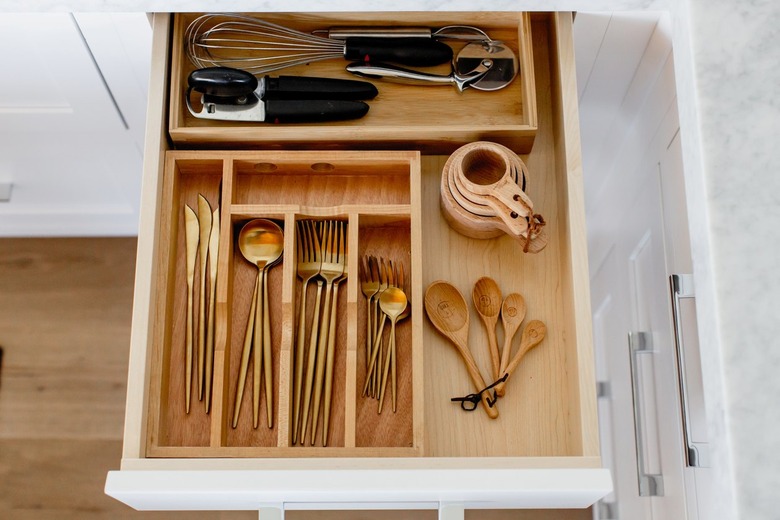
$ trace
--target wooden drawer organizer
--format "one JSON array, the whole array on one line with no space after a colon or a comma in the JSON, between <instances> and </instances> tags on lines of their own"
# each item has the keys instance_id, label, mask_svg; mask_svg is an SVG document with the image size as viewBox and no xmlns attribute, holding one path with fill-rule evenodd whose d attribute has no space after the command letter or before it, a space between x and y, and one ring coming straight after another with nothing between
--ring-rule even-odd
<instances>
[{"instance_id":1,"label":"wooden drawer organizer","mask_svg":"<svg viewBox=\"0 0 780 520\"><path fill-rule=\"evenodd\" d=\"M281 13L251 13L258 18L305 32L341 25L422 25L433 27L452 25L473 25L484 29L492 38L500 40L513 49L518 56L520 73L513 83L500 91L482 92L471 89L459 94L453 86L413 86L387 82L375 82L380 94L370 102L369 114L361 119L337 124L279 125L209 121L193 117L187 110L183 100L188 75L195 68L184 53L184 35L186 27L199 13L176 14L174 20L171 72L169 133L175 143L190 146L233 148L253 145L276 149L307 148L319 149L325 142L330 147L357 149L419 149L427 152L448 153L460 145L479 140L493 140L521 152L530 152L537 129L537 107L529 13L455 13L395 13L354 13L289 14ZM344 70L349 61L337 59L311 63L274 72L270 75L304 75L352 79L357 78ZM450 64L424 70L437 74L449 75Z\"/></svg>"},{"instance_id":2,"label":"wooden drawer organizer","mask_svg":"<svg viewBox=\"0 0 780 520\"><path fill-rule=\"evenodd\" d=\"M420 163L419 152L253 152L171 151L166 154L159 268L161 293L155 323L156 354L153 362L148 457L185 457L413 456L422 453L422 386L421 307L416 306L410 320L399 323L397 333L399 353L399 404L397 413L376 414L376 401L360 396L365 372L365 311L358 281L358 259L367 253L403 263L411 277L409 298L421 302L420 282ZM348 222L348 280L339 295L333 403L329 445L323 449L319 436L315 447L291 446L290 403L293 346L300 281L296 275L295 221L302 218L336 219ZM184 204L197 208L197 193L203 194L214 207L221 199L221 237L217 285L213 407L209 415L194 397L189 415L184 412L183 359L187 285L184 250ZM264 416L258 429L252 429L251 392L244 392L239 423L235 429L231 427L242 348L257 269L243 258L236 243L241 226L252 218L270 218L286 230L282 263L268 271L274 367L274 428L267 428ZM308 301L313 303L316 293L315 284L308 285ZM314 306L308 305L310 323ZM260 408L265 411L265 395Z\"/></svg>"},{"instance_id":3,"label":"wooden drawer organizer","mask_svg":"<svg viewBox=\"0 0 780 520\"><path fill-rule=\"evenodd\" d=\"M534 65L524 64L521 81L505 92L452 95L443 110L415 119L406 112L380 126L366 120L362 125L237 127L196 123L182 117L180 87L187 70L181 69L180 40L172 40L169 31L182 31L167 15L155 16L155 39L144 177L122 469L109 474L106 492L139 509L258 509L258 504L287 503L326 509L357 501L362 504L417 503L426 509L451 500L472 508L586 508L612 490L609 472L600 466L586 239L571 14L433 13L279 15L278 19L322 25L338 22L382 19L434 26L455 22L516 28L520 19ZM303 448L287 446L289 432L282 412L277 432L244 436L225 427L232 393L229 380L236 332L244 321L252 268L237 256L233 239L241 222L255 215L274 218L289 230L298 217L347 218L350 224L350 278L341 323L346 326L347 346L342 373L344 430L334 448ZM398 229L409 249L413 278L411 337L414 345L412 429L390 430L366 438L359 426L365 414L353 397L359 374L363 298L353 269L358 255L385 242L384 226ZM174 345L181 314L173 253L182 249L178 229L182 203L201 189L215 203L221 179L223 208L222 256L232 268L221 271L226 280L219 289L221 359L218 407L210 417L189 418L198 428L176 422L183 406L164 395L173 377L165 348ZM419 175L415 170L416 155L355 151L362 148L408 148L427 152L450 150L465 141L489 138L523 150L536 115L526 111L524 84L532 77L538 121L532 148L521 155L530 172L528 194L548 223L549 245L538 255L524 255L511 237L475 241L458 234L447 225L438 208L440 174L448 155L421 155ZM475 391L454 348L423 318L421 290L438 278L452 282L470 301L473 283L482 276L493 276L504 293L521 292L529 306L526 321L539 318L548 326L546 339L525 357L498 403L500 418L490 421L480 408L468 414L449 399ZM290 151L214 151L253 143L265 148L317 147L314 161L337 164L339 157L351 157L370 165L391 156L409 177L409 194L376 209L372 202L323 200L305 189L290 190L284 177L269 195L248 181L272 179L251 165L292 161L308 171L313 163ZM294 315L295 276L289 258L273 272L271 284L280 295L276 323L288 323ZM489 365L485 333L472 309L469 344L483 373ZM290 331L275 327L281 367L289 366ZM446 90L419 87L420 96L453 94ZM388 99L377 99L372 110L378 116ZM354 147L343 156L322 149ZM471 94L481 102L477 111L470 104ZM281 409L289 406L282 394L276 402ZM292 235L287 232L286 251L292 248ZM415 226L415 209L420 206L419 228ZM388 441L399 433L404 442ZM181 150L184 146L211 150Z\"/></svg>"}]
</instances>

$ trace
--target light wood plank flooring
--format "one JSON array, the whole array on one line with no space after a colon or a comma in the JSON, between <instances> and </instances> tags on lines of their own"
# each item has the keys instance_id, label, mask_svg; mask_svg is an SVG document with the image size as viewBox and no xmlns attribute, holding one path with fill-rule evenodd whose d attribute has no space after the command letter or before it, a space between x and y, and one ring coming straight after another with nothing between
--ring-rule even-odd
<instances>
[{"instance_id":1,"label":"light wood plank flooring","mask_svg":"<svg viewBox=\"0 0 780 520\"><path fill-rule=\"evenodd\" d=\"M136 240L128 238L59 238L55 239L0 239L0 345L4 350L0 380L0 520L191 519L237 520L258 518L256 512L137 512L102 493L107 470L118 469L121 452ZM285 517L292 520L436 520L436 511L402 512L306 512L290 511ZM592 516L586 511L471 511L466 515L468 520L586 520Z\"/></svg>"}]
</instances>

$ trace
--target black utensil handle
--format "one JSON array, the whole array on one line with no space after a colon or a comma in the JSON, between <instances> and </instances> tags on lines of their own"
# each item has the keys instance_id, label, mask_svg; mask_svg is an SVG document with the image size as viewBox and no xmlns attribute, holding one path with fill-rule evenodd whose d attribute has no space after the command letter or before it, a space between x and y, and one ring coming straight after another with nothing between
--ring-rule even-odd
<instances>
[{"instance_id":1,"label":"black utensil handle","mask_svg":"<svg viewBox=\"0 0 780 520\"><path fill-rule=\"evenodd\" d=\"M369 82L352 80L296 76L281 76L277 78L264 77L265 85L263 100L299 99L312 100L316 99L325 100L358 100L373 99L378 93L377 88Z\"/></svg>"},{"instance_id":2,"label":"black utensil handle","mask_svg":"<svg viewBox=\"0 0 780 520\"><path fill-rule=\"evenodd\" d=\"M250 73L243 70L224 67L212 67L192 71L188 78L188 83L189 87L198 92L211 96L222 98L235 98L249 95L254 92L258 85L258 81L256 77Z\"/></svg>"},{"instance_id":3,"label":"black utensil handle","mask_svg":"<svg viewBox=\"0 0 780 520\"><path fill-rule=\"evenodd\" d=\"M453 52L451 47L435 39L414 37L406 38L387 38L354 37L346 39L344 55L349 60L369 62L374 61L387 61L412 66L432 66L450 62L452 60Z\"/></svg>"},{"instance_id":4,"label":"black utensil handle","mask_svg":"<svg viewBox=\"0 0 780 520\"><path fill-rule=\"evenodd\" d=\"M270 100L265 102L265 122L274 123L289 123L322 122L355 119L362 117L369 111L369 105L361 101L343 100Z\"/></svg>"}]
</instances>

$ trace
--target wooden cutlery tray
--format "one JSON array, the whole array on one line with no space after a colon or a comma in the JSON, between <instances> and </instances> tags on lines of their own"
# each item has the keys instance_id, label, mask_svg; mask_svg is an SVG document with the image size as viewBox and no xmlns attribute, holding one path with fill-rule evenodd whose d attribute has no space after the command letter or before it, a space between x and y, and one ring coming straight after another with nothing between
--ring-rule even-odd
<instances>
[{"instance_id":1,"label":"wooden cutlery tray","mask_svg":"<svg viewBox=\"0 0 780 520\"><path fill-rule=\"evenodd\" d=\"M359 287L359 257L370 254L403 263L411 278L409 300L421 303L420 226L420 157L418 152L257 152L173 151L166 153L159 262L160 279L155 327L150 399L148 457L172 457L414 456L422 453L422 388L421 305L414 306L409 320L398 325L399 401L396 414L386 408L381 415L376 413L376 401L360 397L365 376L365 302ZM296 219L337 219L348 223L348 277L339 293L333 403L329 447L291 445L291 377L300 280L296 277ZM196 207L198 193L220 207L221 223L216 299L216 323L212 409L207 415L203 402L194 397L189 415L184 410L184 365L186 282L183 204ZM239 423L235 429L231 427L242 347L257 270L241 256L236 240L242 225L255 217L275 220L285 230L283 260L268 272L274 369L274 427L266 427L264 412L258 429L252 428L251 391L244 392ZM308 302L314 302L316 284L308 284ZM265 410L264 394L259 409ZM312 303L307 306L311 322Z\"/></svg>"},{"instance_id":2,"label":"wooden cutlery tray","mask_svg":"<svg viewBox=\"0 0 780 520\"><path fill-rule=\"evenodd\" d=\"M295 125L280 125L211 121L196 118L189 113L184 102L188 74L195 68L185 54L185 29L200 13L183 13L174 15L171 60L169 135L177 145L234 148L253 146L275 149L321 148L323 142L333 147L355 149L417 149L430 153L449 153L460 145L479 140L493 140L525 154L531 150L537 130L537 97L533 58L530 14L518 12L430 12L408 13L373 12L369 13L322 13L310 14L272 13L252 13L253 17L305 32L337 26L423 26L436 28L452 25L467 25L482 28L492 39L500 40L514 51L518 59L519 74L509 86L499 91L487 92L468 89L460 94L453 85L429 86L407 85L385 81L375 82L380 94L368 102L371 108L365 117L352 121ZM272 72L270 76L299 75L352 79L361 79L345 71L348 60L332 59ZM419 70L447 76L450 72L450 64ZM456 55L460 47L456 41L448 41Z\"/></svg>"},{"instance_id":3,"label":"wooden cutlery tray","mask_svg":"<svg viewBox=\"0 0 780 520\"><path fill-rule=\"evenodd\" d=\"M272 502L307 508L339 509L346 503L431 507L451 501L473 508L588 508L611 489L609 470L602 469L598 430L576 84L571 15L552 13L404 13L274 14L274 20L304 29L353 22L441 26L452 22L485 27L493 37L528 42L521 56L521 75L506 92L465 92L461 97L443 87L410 87L401 104L391 93L402 86L382 85L367 120L345 124L236 126L190 120L182 111L182 88L189 66L181 55L181 29L193 15L155 15L153 53L124 440L121 470L110 473L106 492L139 509L256 509ZM345 340L337 360L332 437L328 448L292 446L289 424L289 375L299 284L295 271L295 221L313 218L349 222L349 278L340 293L339 341ZM490 366L485 332L470 302L473 285L482 275L494 278L504 294L520 292L528 305L525 323L538 318L548 326L545 340L526 355L508 383L506 396L498 400L499 418L491 421L480 407L468 413L449 400L475 391L456 349L431 326L423 312L423 290L434 280L447 280L462 292L471 310L469 345L484 376ZM508 237L479 240L462 236L449 227L439 208L441 172L449 153L461 144L481 139L498 141L519 152L529 171L528 195L547 222L548 246L537 255L522 254L520 243ZM199 192L222 208L213 408L208 416L196 398L188 417L184 412L182 357L186 290L183 269L183 203L194 204ZM376 416L376 400L361 399L365 305L358 278L358 259L364 254L407 259L412 281L412 317L399 328L399 344L410 338L410 367L398 368L411 379L411 394L399 402L398 413ZM242 259L235 242L242 224L255 217L271 218L285 229L284 262L270 270L275 375L275 428L250 428L251 410L245 402L238 428L231 429L236 371L256 269ZM311 72L327 65L341 71L343 62L312 64ZM426 153L381 151L408 148Z\"/></svg>"}]
</instances>

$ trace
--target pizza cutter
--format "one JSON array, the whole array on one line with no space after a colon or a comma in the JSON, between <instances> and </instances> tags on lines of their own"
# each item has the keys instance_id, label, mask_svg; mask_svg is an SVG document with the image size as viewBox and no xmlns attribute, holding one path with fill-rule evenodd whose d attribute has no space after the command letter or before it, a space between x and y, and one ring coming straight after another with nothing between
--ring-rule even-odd
<instances>
[{"instance_id":1,"label":"pizza cutter","mask_svg":"<svg viewBox=\"0 0 780 520\"><path fill-rule=\"evenodd\" d=\"M453 62L451 72L448 76L431 74L380 63L366 63L358 62L348 65L346 70L359 76L374 79L381 79L418 85L435 85L452 84L461 92L468 88L485 91L499 90L510 84L516 76L518 71L517 57L512 50L499 41L491 40L471 42L463 47Z\"/></svg>"}]
</instances>

